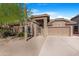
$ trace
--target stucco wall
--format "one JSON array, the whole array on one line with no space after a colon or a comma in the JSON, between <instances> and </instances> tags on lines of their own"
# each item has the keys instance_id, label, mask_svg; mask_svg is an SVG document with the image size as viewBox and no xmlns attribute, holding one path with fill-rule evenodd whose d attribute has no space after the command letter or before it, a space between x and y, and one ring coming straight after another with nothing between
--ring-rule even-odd
<instances>
[{"instance_id":1,"label":"stucco wall","mask_svg":"<svg viewBox=\"0 0 79 59\"><path fill-rule=\"evenodd\" d=\"M63 21L56 21L52 23L52 26L55 27L64 27L65 26L65 22Z\"/></svg>"}]
</instances>

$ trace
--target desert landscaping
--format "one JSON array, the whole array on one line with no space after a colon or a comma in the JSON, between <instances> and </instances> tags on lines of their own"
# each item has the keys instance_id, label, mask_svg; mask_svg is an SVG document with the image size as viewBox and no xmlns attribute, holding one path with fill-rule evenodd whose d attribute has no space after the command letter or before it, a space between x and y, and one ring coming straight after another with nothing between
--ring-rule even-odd
<instances>
[{"instance_id":1,"label":"desert landscaping","mask_svg":"<svg viewBox=\"0 0 79 59\"><path fill-rule=\"evenodd\" d=\"M0 55L3 56L38 56L41 48L43 44L43 43L45 40L42 36L38 36L36 39L35 37L28 41L26 41L22 38L23 39L19 38L16 38L11 40L11 37L10 39L9 37L10 40L5 39L7 40L3 39L5 40L0 39ZM20 39L20 40L19 41L19 39Z\"/></svg>"}]
</instances>

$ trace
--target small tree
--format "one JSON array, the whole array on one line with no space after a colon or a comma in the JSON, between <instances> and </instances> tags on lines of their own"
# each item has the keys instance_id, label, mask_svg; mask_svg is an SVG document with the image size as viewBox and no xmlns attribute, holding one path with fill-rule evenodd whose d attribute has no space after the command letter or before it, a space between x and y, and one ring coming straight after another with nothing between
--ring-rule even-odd
<instances>
[{"instance_id":1,"label":"small tree","mask_svg":"<svg viewBox=\"0 0 79 59\"><path fill-rule=\"evenodd\" d=\"M20 5L16 3L7 3L3 4L4 3L0 4L0 24L13 24L19 22L21 19L22 18L20 9Z\"/></svg>"},{"instance_id":2,"label":"small tree","mask_svg":"<svg viewBox=\"0 0 79 59\"><path fill-rule=\"evenodd\" d=\"M21 11L22 7L21 9L20 4L16 3L4 3L6 4L2 3L0 5L0 25L13 24L19 23L22 19L23 18L21 14Z\"/></svg>"},{"instance_id":3,"label":"small tree","mask_svg":"<svg viewBox=\"0 0 79 59\"><path fill-rule=\"evenodd\" d=\"M26 5L25 3L24 6L24 22L25 26L24 24L25 32L25 40L27 40L27 24L30 19L30 18L32 14L31 10L27 10Z\"/></svg>"}]
</instances>

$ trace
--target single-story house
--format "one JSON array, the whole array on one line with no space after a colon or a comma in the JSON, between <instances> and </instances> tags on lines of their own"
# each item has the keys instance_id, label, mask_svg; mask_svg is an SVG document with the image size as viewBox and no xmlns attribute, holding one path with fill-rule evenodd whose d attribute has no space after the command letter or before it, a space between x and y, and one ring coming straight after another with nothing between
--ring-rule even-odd
<instances>
[{"instance_id":1,"label":"single-story house","mask_svg":"<svg viewBox=\"0 0 79 59\"><path fill-rule=\"evenodd\" d=\"M38 15L32 16L31 20L32 18L32 22L33 21L37 23L36 25L34 26L34 35L36 36L38 31L40 30L36 28L38 27L35 27L37 25L39 25L37 26L41 28L41 29L40 33L41 31L43 35L44 33L45 36L49 35L58 36L72 36L73 34L73 25L77 23L76 22L62 18L50 19L50 16L47 14L41 14L43 15Z\"/></svg>"}]
</instances>

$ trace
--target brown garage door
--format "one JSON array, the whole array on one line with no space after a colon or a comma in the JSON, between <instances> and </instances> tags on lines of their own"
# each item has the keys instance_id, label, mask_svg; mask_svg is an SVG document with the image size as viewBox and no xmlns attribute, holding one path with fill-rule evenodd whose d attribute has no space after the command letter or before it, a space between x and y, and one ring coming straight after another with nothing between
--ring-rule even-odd
<instances>
[{"instance_id":1,"label":"brown garage door","mask_svg":"<svg viewBox=\"0 0 79 59\"><path fill-rule=\"evenodd\" d=\"M48 27L48 33L49 35L58 36L69 36L70 34L70 27Z\"/></svg>"}]
</instances>

